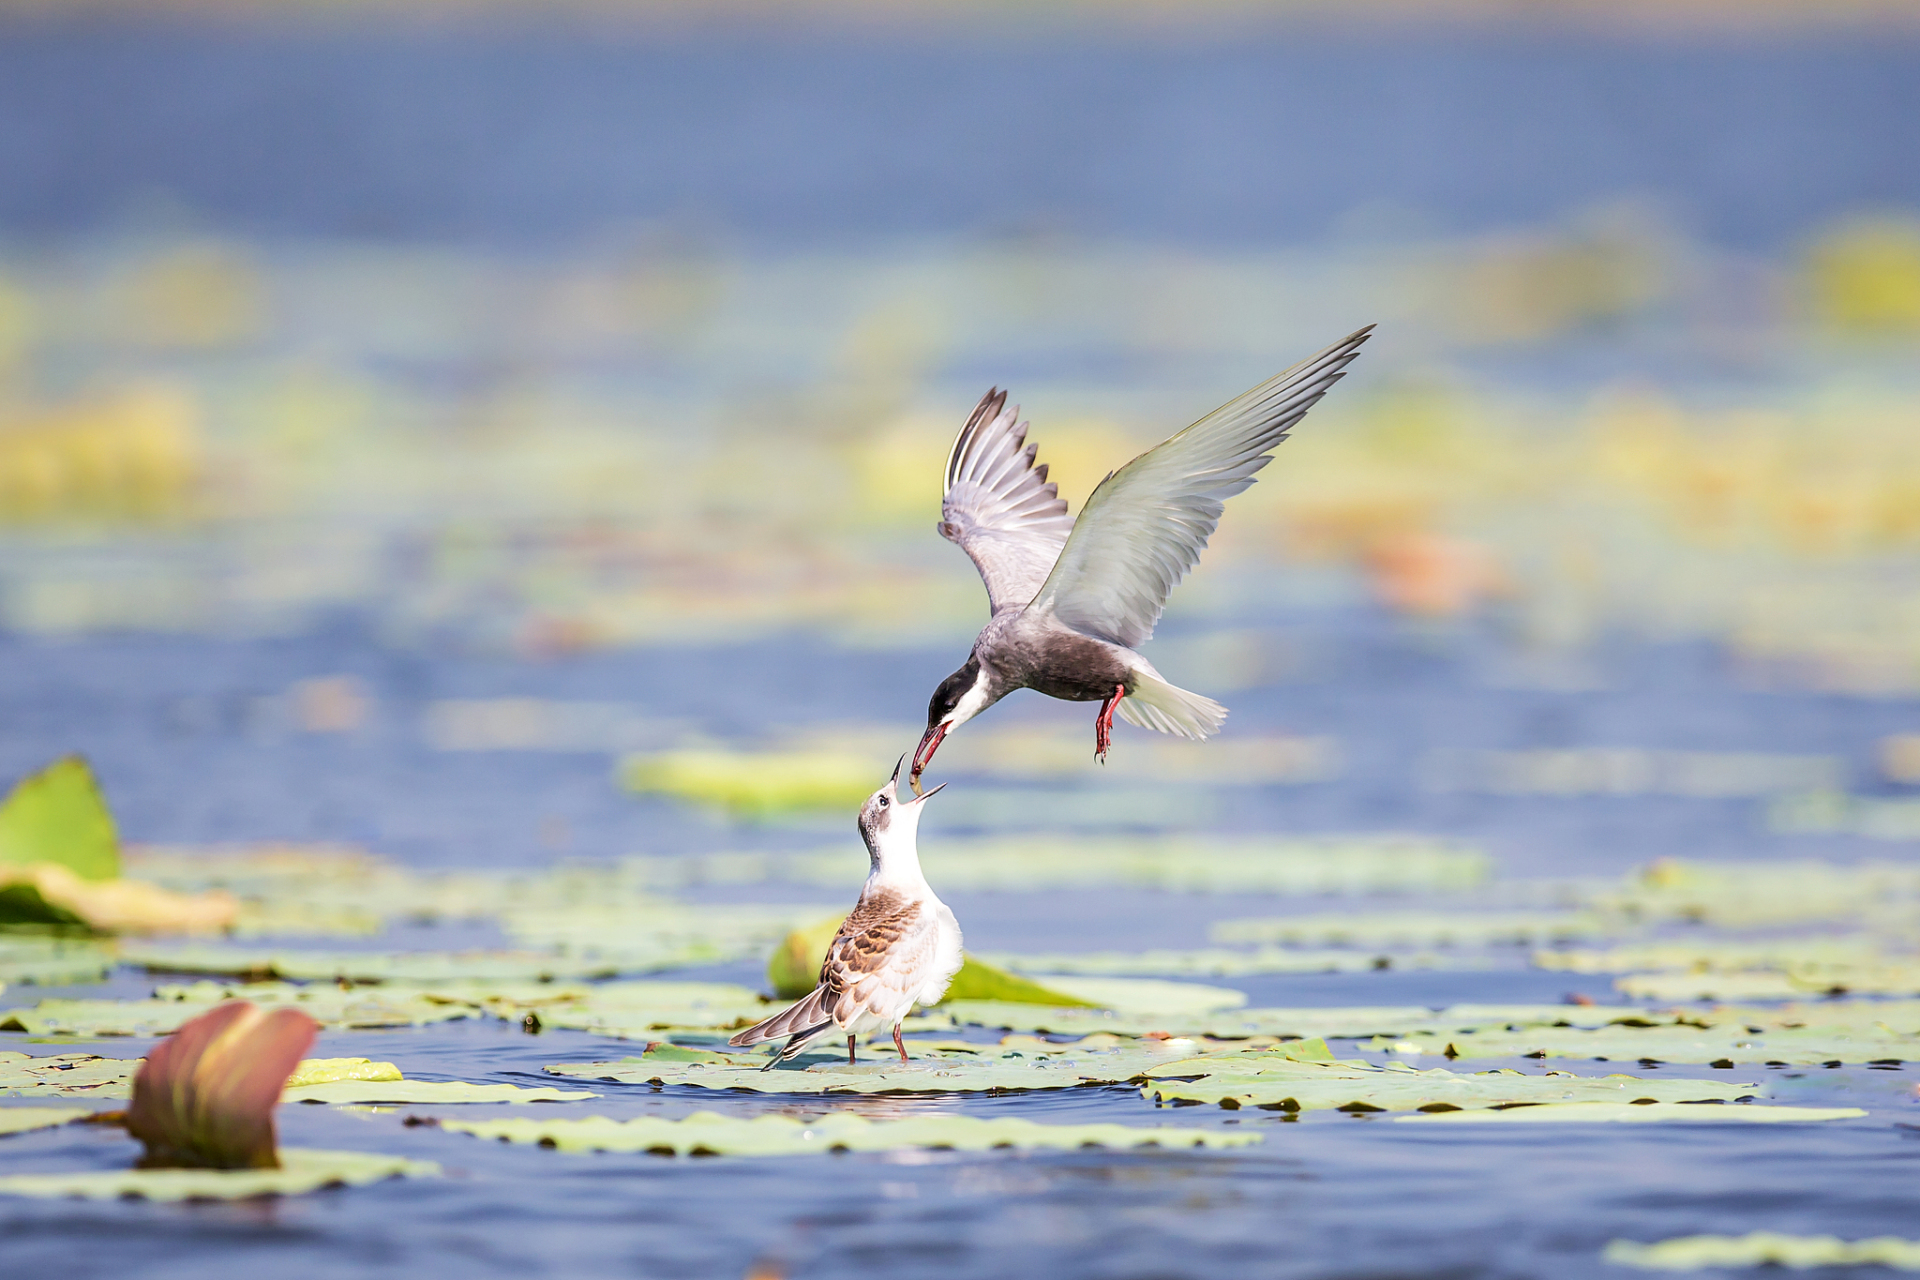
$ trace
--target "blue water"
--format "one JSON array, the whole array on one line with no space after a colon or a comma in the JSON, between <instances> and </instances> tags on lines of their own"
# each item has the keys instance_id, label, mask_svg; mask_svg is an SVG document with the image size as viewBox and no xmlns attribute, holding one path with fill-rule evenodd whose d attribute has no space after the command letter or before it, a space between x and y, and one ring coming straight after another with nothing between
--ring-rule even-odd
<instances>
[{"instance_id":1,"label":"blue water","mask_svg":"<svg viewBox=\"0 0 1920 1280\"><path fill-rule=\"evenodd\" d=\"M0 32L0 232L67 235L172 214L247 235L555 243L651 225L691 238L776 246L975 234L1106 236L1260 246L1378 230L1465 233L1551 222L1623 200L1647 202L1708 241L1773 251L1844 213L1920 206L1920 40L1912 29L1808 28L1731 35L1618 33L1531 23L1392 25L1275 19L1179 29L1091 29L1063 24L739 27L694 22L663 26L516 21L443 25L8 19Z\"/></svg>"},{"instance_id":2,"label":"blue water","mask_svg":"<svg viewBox=\"0 0 1920 1280\"><path fill-rule=\"evenodd\" d=\"M299 1105L282 1111L288 1144L387 1151L443 1162L449 1177L272 1203L206 1206L0 1202L0 1256L8 1275L649 1277L780 1275L1158 1277L1608 1276L1598 1254L1609 1240L1765 1229L1855 1237L1912 1233L1920 1119L1911 1070L1742 1068L1772 1102L1866 1107L1868 1119L1813 1126L1424 1130L1380 1117L1154 1108L1126 1088L992 1098L785 1100L607 1085L595 1113L925 1112L1259 1127L1264 1145L1225 1153L902 1154L756 1161L569 1156L402 1125L411 1107L359 1113ZM575 857L821 842L821 834L724 828L670 804L619 795L604 754L436 753L417 734L419 707L435 696L623 699L745 741L761 721L860 719L877 703L915 702L950 654L845 652L808 640L711 650L664 649L536 663L392 649L347 622L298 639L105 638L56 645L16 638L0 643L0 772L13 773L61 749L94 755L130 838L139 840L352 839L419 865L524 864L557 856L538 836L543 820L564 818ZM1491 687L1500 642L1472 631L1437 636L1365 611L1288 623L1314 658L1286 683L1233 695L1235 731L1333 732L1353 765L1342 778L1307 786L1245 788L1230 825L1273 832L1387 827L1449 833L1486 843L1508 874L1608 874L1655 856L1907 856L1900 847L1767 834L1753 801L1563 800L1433 795L1415 785L1411 762L1432 746L1591 744L1835 752L1862 778L1878 737L1914 723L1914 704L1743 688L1706 646L1605 645L1592 662L1600 687L1576 694ZM1200 943L1208 920L1303 906L1299 901L1117 890L1082 895L948 894L974 946L1093 948ZM535 1083L545 1063L619 1057L632 1047L569 1032L529 1036L506 1024L458 1024L417 1030L326 1034L315 1053L389 1058L414 1077ZM1249 979L1243 988L1259 1004L1376 1004L1556 999L1577 986L1606 997L1606 978L1529 971L1518 949L1485 973L1399 972ZM248 709L305 676L357 672L376 696L376 719L357 736L264 729ZM125 1164L132 1147L111 1132L60 1131L4 1140L7 1169L97 1168ZM1030 699L992 714L1080 718L1088 709ZM400 945L473 945L473 932L413 928ZM757 966L741 962L696 975L754 983ZM848 897L865 865L848 832ZM134 996L152 981L125 974L106 991ZM130 1057L149 1042L114 1039L103 1051ZM1603 1073L1616 1067L1558 1060L1552 1067ZM1706 1067L1668 1066L1661 1072L1727 1077ZM0 1046L59 1052L6 1034ZM923 839L950 835L933 810Z\"/></svg>"}]
</instances>

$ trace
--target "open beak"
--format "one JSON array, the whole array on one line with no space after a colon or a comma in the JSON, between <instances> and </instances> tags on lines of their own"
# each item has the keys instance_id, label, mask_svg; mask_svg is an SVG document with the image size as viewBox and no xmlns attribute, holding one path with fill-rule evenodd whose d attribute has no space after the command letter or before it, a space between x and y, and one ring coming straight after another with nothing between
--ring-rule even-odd
<instances>
[{"instance_id":1,"label":"open beak","mask_svg":"<svg viewBox=\"0 0 1920 1280\"><path fill-rule=\"evenodd\" d=\"M918 794L916 800L910 802L917 805L922 803L944 789L947 784L943 783L937 785L931 789L922 794Z\"/></svg>"},{"instance_id":2,"label":"open beak","mask_svg":"<svg viewBox=\"0 0 1920 1280\"><path fill-rule=\"evenodd\" d=\"M945 720L930 727L924 735L914 754L913 764L909 778L910 784L916 796L922 795L919 783L920 775L931 760L948 730L949 726Z\"/></svg>"}]
</instances>

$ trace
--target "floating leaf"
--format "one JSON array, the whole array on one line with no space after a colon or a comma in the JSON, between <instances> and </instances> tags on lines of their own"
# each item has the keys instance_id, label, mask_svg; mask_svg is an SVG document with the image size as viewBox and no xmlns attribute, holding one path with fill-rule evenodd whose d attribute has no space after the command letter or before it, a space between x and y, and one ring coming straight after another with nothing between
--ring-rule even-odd
<instances>
[{"instance_id":1,"label":"floating leaf","mask_svg":"<svg viewBox=\"0 0 1920 1280\"><path fill-rule=\"evenodd\" d=\"M913 1060L902 1064L889 1051L851 1066L840 1056L800 1068L761 1070L769 1059L759 1054L701 1054L653 1052L612 1062L554 1064L544 1069L554 1075L616 1083L674 1085L778 1094L1015 1092L1125 1083L1141 1078L1148 1068L1190 1055L1196 1045L1147 1041L1107 1040L1084 1046L1043 1044L929 1048L916 1041Z\"/></svg>"},{"instance_id":2,"label":"floating leaf","mask_svg":"<svg viewBox=\"0 0 1920 1280\"><path fill-rule=\"evenodd\" d=\"M1920 1242L1888 1236L1848 1242L1832 1236L1793 1236L1769 1232L1757 1232L1742 1236L1694 1235L1648 1244L1623 1240L1611 1241L1602 1255L1607 1262L1641 1269L1675 1271L1717 1270L1774 1266L1807 1269L1847 1266L1881 1266L1901 1270L1920 1270Z\"/></svg>"},{"instance_id":3,"label":"floating leaf","mask_svg":"<svg viewBox=\"0 0 1920 1280\"><path fill-rule=\"evenodd\" d=\"M679 1120L651 1117L620 1121L605 1117L550 1120L441 1121L442 1128L510 1142L533 1143L577 1153L602 1151L755 1156L807 1155L833 1151L880 1151L912 1148L980 1151L1001 1148L1044 1149L1241 1147L1263 1140L1256 1131L1138 1127L1109 1123L1053 1125L1023 1119L938 1115L875 1121L844 1111L806 1120L780 1114L741 1118L700 1111Z\"/></svg>"},{"instance_id":4,"label":"floating leaf","mask_svg":"<svg viewBox=\"0 0 1920 1280\"><path fill-rule=\"evenodd\" d=\"M1390 955L1380 952L1341 950L1298 950L1267 947L1249 952L1216 948L1037 954L995 954L990 960L1020 973L1117 975L1172 975L1198 977L1223 977L1278 973L1341 973L1396 969L1459 968L1460 964L1429 955ZM964 995L949 991L949 998L988 999L997 997Z\"/></svg>"},{"instance_id":5,"label":"floating leaf","mask_svg":"<svg viewBox=\"0 0 1920 1280\"><path fill-rule=\"evenodd\" d=\"M532 952L477 951L359 952L266 950L217 946L126 948L122 959L153 972L223 975L259 980L346 981L361 983L402 983L427 985L444 982L539 981L609 977L621 971L617 964Z\"/></svg>"},{"instance_id":6,"label":"floating leaf","mask_svg":"<svg viewBox=\"0 0 1920 1280\"><path fill-rule=\"evenodd\" d=\"M1218 942L1356 946L1438 946L1477 947L1601 937L1620 931L1620 926L1594 915L1571 913L1507 912L1490 913L1384 912L1322 914L1220 921L1210 929L1210 936Z\"/></svg>"},{"instance_id":7,"label":"floating leaf","mask_svg":"<svg viewBox=\"0 0 1920 1280\"><path fill-rule=\"evenodd\" d=\"M600 1095L584 1091L568 1091L545 1087L526 1087L503 1083L491 1084L405 1080L380 1081L360 1079L345 1079L333 1082L288 1087L283 1097L285 1102L381 1104L526 1103L583 1101Z\"/></svg>"},{"instance_id":8,"label":"floating leaf","mask_svg":"<svg viewBox=\"0 0 1920 1280\"><path fill-rule=\"evenodd\" d=\"M0 1107L0 1137L64 1125L95 1114L91 1109L64 1107Z\"/></svg>"},{"instance_id":9,"label":"floating leaf","mask_svg":"<svg viewBox=\"0 0 1920 1280\"><path fill-rule=\"evenodd\" d=\"M1395 1117L1397 1122L1424 1123L1733 1123L1757 1124L1815 1122L1865 1117L1867 1113L1859 1108L1817 1108L1786 1106L1742 1105L1733 1106L1681 1103L1572 1102L1519 1106L1496 1110L1461 1110Z\"/></svg>"},{"instance_id":10,"label":"floating leaf","mask_svg":"<svg viewBox=\"0 0 1920 1280\"><path fill-rule=\"evenodd\" d=\"M1567 1023L1598 1026L1620 1018L1672 1020L1680 1015L1619 1006L1525 1005L1461 1005L1438 1011L1422 1007L1233 1008L1190 1013L1093 1009L1055 1009L998 1002L965 1001L940 1006L957 1023L1009 1030L1083 1036L1101 1032L1124 1035L1171 1034L1242 1038L1258 1036L1356 1038L1427 1031L1444 1032L1487 1026Z\"/></svg>"},{"instance_id":11,"label":"floating leaf","mask_svg":"<svg viewBox=\"0 0 1920 1280\"><path fill-rule=\"evenodd\" d=\"M91 768L83 758L70 755L21 780L0 805L0 864L22 867L48 863L62 868L87 881L109 881L120 876L119 844L115 824Z\"/></svg>"},{"instance_id":12,"label":"floating leaf","mask_svg":"<svg viewBox=\"0 0 1920 1280\"><path fill-rule=\"evenodd\" d=\"M1597 1078L1554 1072L1534 1076L1508 1070L1458 1074L1444 1070L1421 1071L1397 1062L1380 1067L1357 1061L1303 1062L1266 1051L1245 1051L1183 1059L1148 1069L1144 1095L1157 1100L1211 1102L1230 1108L1249 1106L1288 1111L1338 1109L1361 1111L1496 1107L1530 1103L1600 1101L1690 1102L1733 1099L1753 1093L1755 1085L1678 1079L1648 1080L1622 1075Z\"/></svg>"},{"instance_id":13,"label":"floating leaf","mask_svg":"<svg viewBox=\"0 0 1920 1280\"><path fill-rule=\"evenodd\" d=\"M1854 966L1884 959L1886 947L1881 939L1863 936L1836 937L1823 935L1758 941L1708 939L1623 945L1597 950L1548 950L1535 952L1532 964L1543 969L1582 973L1603 974L1657 971L1720 971L1766 969L1799 970L1832 965Z\"/></svg>"},{"instance_id":14,"label":"floating leaf","mask_svg":"<svg viewBox=\"0 0 1920 1280\"><path fill-rule=\"evenodd\" d=\"M1615 1061L1751 1064L1759 1063L1812 1064L1834 1061L1861 1062L1920 1060L1920 1038L1899 1035L1872 1024L1810 1028L1764 1027L1756 1031L1747 1025L1722 1023L1709 1027L1674 1025L1646 1027L1612 1026L1596 1029L1533 1027L1511 1030L1499 1028L1447 1033L1422 1032L1375 1040L1370 1047L1446 1055L1460 1059L1527 1057L1585 1058Z\"/></svg>"},{"instance_id":15,"label":"floating leaf","mask_svg":"<svg viewBox=\"0 0 1920 1280\"><path fill-rule=\"evenodd\" d=\"M273 1115L286 1083L319 1030L315 1022L300 1011L284 1008L265 1010L244 1001L234 1001L192 1019L151 1051L136 1073L127 1118L127 1130L146 1145L143 1167L278 1168Z\"/></svg>"},{"instance_id":16,"label":"floating leaf","mask_svg":"<svg viewBox=\"0 0 1920 1280\"><path fill-rule=\"evenodd\" d=\"M9 985L68 985L100 981L112 970L116 958L108 947L90 941L58 937L0 936L0 990Z\"/></svg>"},{"instance_id":17,"label":"floating leaf","mask_svg":"<svg viewBox=\"0 0 1920 1280\"><path fill-rule=\"evenodd\" d=\"M271 983L227 988L209 983L177 988L161 988L160 998L128 1001L50 999L32 1007L0 1010L0 1030L22 1031L32 1035L163 1035L177 1030L182 1024L229 999L240 998L267 1005L297 1007L327 1028L340 1029L415 1026L479 1016L484 1012L476 1002L438 998L420 991L379 988L345 990L329 986L302 987Z\"/></svg>"},{"instance_id":18,"label":"floating leaf","mask_svg":"<svg viewBox=\"0 0 1920 1280\"><path fill-rule=\"evenodd\" d=\"M130 1095L132 1079L142 1060L108 1058L85 1054L35 1056L14 1052L0 1051L0 1096L76 1095L123 1098Z\"/></svg>"},{"instance_id":19,"label":"floating leaf","mask_svg":"<svg viewBox=\"0 0 1920 1280\"><path fill-rule=\"evenodd\" d=\"M798 811L857 808L875 786L874 760L868 755L822 750L759 752L686 749L625 757L618 767L619 782L631 791L667 795L722 809L735 817L762 819Z\"/></svg>"},{"instance_id":20,"label":"floating leaf","mask_svg":"<svg viewBox=\"0 0 1920 1280\"><path fill-rule=\"evenodd\" d=\"M397 1177L421 1178L439 1176L438 1164L369 1153L289 1149L280 1152L280 1167L265 1169L136 1169L0 1176L0 1194L44 1198L79 1198L100 1200L141 1199L158 1201L233 1200L305 1193L332 1187L366 1185Z\"/></svg>"},{"instance_id":21,"label":"floating leaf","mask_svg":"<svg viewBox=\"0 0 1920 1280\"><path fill-rule=\"evenodd\" d=\"M1634 974L1615 980L1614 988L1631 997L1664 1000L1745 999L1785 999L1823 992L1904 995L1920 994L1920 961L1856 965L1834 964L1801 970L1658 973Z\"/></svg>"},{"instance_id":22,"label":"floating leaf","mask_svg":"<svg viewBox=\"0 0 1920 1280\"><path fill-rule=\"evenodd\" d=\"M945 994L945 1000L983 1000L1042 1005L1052 1007L1095 1007L1096 1001L1085 997L1085 991L1073 994L1010 973L968 954Z\"/></svg>"},{"instance_id":23,"label":"floating leaf","mask_svg":"<svg viewBox=\"0 0 1920 1280\"><path fill-rule=\"evenodd\" d=\"M184 896L143 882L121 879L91 881L54 862L21 865L0 864L0 922L73 927L96 932L184 933L213 932L226 928L235 917L237 906L227 895Z\"/></svg>"},{"instance_id":24,"label":"floating leaf","mask_svg":"<svg viewBox=\"0 0 1920 1280\"><path fill-rule=\"evenodd\" d=\"M326 1058L301 1060L285 1084L286 1089L350 1081L388 1082L401 1080L403 1075L395 1064L388 1062L378 1062L363 1058Z\"/></svg>"}]
</instances>

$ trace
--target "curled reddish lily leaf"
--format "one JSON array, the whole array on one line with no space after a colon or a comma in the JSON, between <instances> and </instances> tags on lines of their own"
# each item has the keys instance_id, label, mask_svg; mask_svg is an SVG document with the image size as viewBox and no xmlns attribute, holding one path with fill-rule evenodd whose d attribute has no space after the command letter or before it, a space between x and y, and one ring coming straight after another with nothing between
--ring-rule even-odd
<instances>
[{"instance_id":1,"label":"curled reddish lily leaf","mask_svg":"<svg viewBox=\"0 0 1920 1280\"><path fill-rule=\"evenodd\" d=\"M318 1025L303 1012L284 1008L266 1012L245 1001L232 1001L188 1022L151 1052L135 1077L126 1128L147 1146L142 1167L278 1168L274 1115L285 1083L315 1038Z\"/></svg>"}]
</instances>

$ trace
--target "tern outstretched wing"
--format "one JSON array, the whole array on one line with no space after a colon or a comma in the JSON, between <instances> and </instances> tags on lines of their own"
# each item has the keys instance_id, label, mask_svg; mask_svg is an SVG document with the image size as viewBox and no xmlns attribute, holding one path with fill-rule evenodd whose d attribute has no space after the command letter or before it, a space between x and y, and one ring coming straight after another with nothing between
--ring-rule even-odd
<instances>
[{"instance_id":1,"label":"tern outstretched wing","mask_svg":"<svg viewBox=\"0 0 1920 1280\"><path fill-rule=\"evenodd\" d=\"M1149 639L1172 589L1196 563L1218 523L1226 499L1247 489L1276 446L1337 379L1373 329L1371 325L1241 395L1106 477L1090 497L1033 605L1075 630L1131 648Z\"/></svg>"},{"instance_id":2,"label":"tern outstretched wing","mask_svg":"<svg viewBox=\"0 0 1920 1280\"><path fill-rule=\"evenodd\" d=\"M957 437L947 462L940 534L959 544L974 562L986 586L992 611L1026 607L1046 579L1074 527L1065 502L1057 497L1057 485L1047 482L1047 466L1034 464L1038 445L1024 443L1028 425L1018 422L1018 408L1006 408L1007 393L994 388L983 398Z\"/></svg>"}]
</instances>

